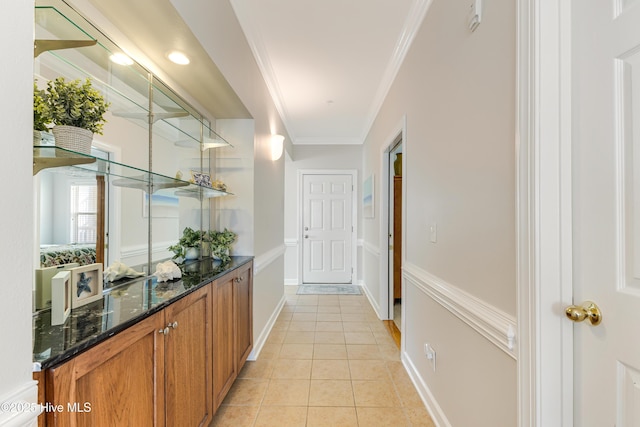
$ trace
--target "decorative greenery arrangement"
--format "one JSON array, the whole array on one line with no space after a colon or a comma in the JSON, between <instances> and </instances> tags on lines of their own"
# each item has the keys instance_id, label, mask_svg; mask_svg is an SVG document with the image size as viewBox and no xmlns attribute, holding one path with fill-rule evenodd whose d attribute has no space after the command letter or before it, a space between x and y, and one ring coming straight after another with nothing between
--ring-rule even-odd
<instances>
[{"instance_id":1,"label":"decorative greenery arrangement","mask_svg":"<svg viewBox=\"0 0 640 427\"><path fill-rule=\"evenodd\" d=\"M183 235L176 244L167 248L174 253L174 259L185 258L186 252L188 248L199 248L201 240L205 240L206 233L201 231L197 231L187 226L183 231Z\"/></svg>"},{"instance_id":2,"label":"decorative greenery arrangement","mask_svg":"<svg viewBox=\"0 0 640 427\"><path fill-rule=\"evenodd\" d=\"M98 134L102 134L103 125L106 121L104 115L111 103L106 103L101 93L93 87L90 79L88 77L83 84L79 79L67 82L63 77L59 77L47 83L47 90L43 97L49 107L52 121L56 125L62 125L73 126L85 129Z\"/></svg>"},{"instance_id":3,"label":"decorative greenery arrangement","mask_svg":"<svg viewBox=\"0 0 640 427\"><path fill-rule=\"evenodd\" d=\"M48 131L47 125L51 123L51 111L49 106L45 99L46 99L46 95L44 90L38 89L37 83L34 81L33 101L34 105L33 104L34 117L33 126L34 130L39 131Z\"/></svg>"},{"instance_id":4,"label":"decorative greenery arrangement","mask_svg":"<svg viewBox=\"0 0 640 427\"><path fill-rule=\"evenodd\" d=\"M237 234L225 228L223 231L210 230L206 239L210 243L211 255L215 258L221 259L223 263L230 260L229 249L231 245L237 238Z\"/></svg>"},{"instance_id":5,"label":"decorative greenery arrangement","mask_svg":"<svg viewBox=\"0 0 640 427\"><path fill-rule=\"evenodd\" d=\"M179 239L178 243L167 248L174 253L174 258L179 264L185 259L186 253L188 248L199 248L201 240L204 246L209 245L211 255L215 258L222 260L223 263L230 260L229 250L231 245L237 238L237 234L225 228L224 231L220 231L212 230L208 232L195 230L187 226L183 231L183 236Z\"/></svg>"}]
</instances>

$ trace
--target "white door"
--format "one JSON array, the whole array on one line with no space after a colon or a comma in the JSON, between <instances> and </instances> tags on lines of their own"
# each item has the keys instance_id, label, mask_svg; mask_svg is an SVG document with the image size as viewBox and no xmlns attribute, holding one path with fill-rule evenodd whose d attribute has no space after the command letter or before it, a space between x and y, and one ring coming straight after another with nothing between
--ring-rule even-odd
<instances>
[{"instance_id":1,"label":"white door","mask_svg":"<svg viewBox=\"0 0 640 427\"><path fill-rule=\"evenodd\" d=\"M352 175L338 175L304 174L303 179L303 268L302 279L303 283L351 283L352 277L352 196Z\"/></svg>"},{"instance_id":2,"label":"white door","mask_svg":"<svg viewBox=\"0 0 640 427\"><path fill-rule=\"evenodd\" d=\"M602 311L602 324L593 327L586 321L574 325L574 425L585 427L640 427L640 0L573 1L573 100L572 107L573 121L573 265L574 305L586 300L594 301Z\"/></svg>"}]
</instances>

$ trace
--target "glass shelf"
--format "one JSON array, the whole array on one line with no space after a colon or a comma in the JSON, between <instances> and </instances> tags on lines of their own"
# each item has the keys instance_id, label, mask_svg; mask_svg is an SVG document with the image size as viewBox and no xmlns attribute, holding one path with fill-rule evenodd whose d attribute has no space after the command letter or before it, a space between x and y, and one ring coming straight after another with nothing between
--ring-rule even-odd
<instances>
[{"instance_id":1,"label":"glass shelf","mask_svg":"<svg viewBox=\"0 0 640 427\"><path fill-rule=\"evenodd\" d=\"M147 171L115 162L85 154L72 151L53 146L34 146L33 151L34 162L33 163L33 175L46 168L55 168L59 171L80 177L93 177L97 175L109 176L113 185L118 187L139 189L146 192L202 199L232 195L231 193L194 184L190 182Z\"/></svg>"},{"instance_id":2,"label":"glass shelf","mask_svg":"<svg viewBox=\"0 0 640 427\"><path fill-rule=\"evenodd\" d=\"M192 141L195 146L201 143L202 136L219 141L221 146L232 146L212 129L209 121L170 88L135 61L129 65L119 65L111 60L111 56L116 53L123 53L120 48L79 14L62 1L56 0L38 0L35 10L35 37L36 69L43 80L50 80L61 75L69 80L91 78L94 87L102 93L107 101L111 103L109 110L115 117L122 117L142 126L153 123L153 133L173 143L179 141ZM49 45L63 45L67 43L95 44L91 46L50 50ZM153 101L150 107L149 102L150 96Z\"/></svg>"}]
</instances>

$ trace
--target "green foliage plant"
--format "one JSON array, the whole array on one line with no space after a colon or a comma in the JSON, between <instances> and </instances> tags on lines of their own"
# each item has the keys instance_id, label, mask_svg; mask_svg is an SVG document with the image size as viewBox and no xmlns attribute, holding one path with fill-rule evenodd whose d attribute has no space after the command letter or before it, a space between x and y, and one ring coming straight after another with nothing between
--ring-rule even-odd
<instances>
[{"instance_id":1,"label":"green foliage plant","mask_svg":"<svg viewBox=\"0 0 640 427\"><path fill-rule=\"evenodd\" d=\"M45 100L48 104L51 111L52 121L54 125L63 125L79 127L101 135L103 130L103 126L106 121L103 117L111 103L106 103L101 93L92 86L91 79L87 78L83 83L80 79L66 81L63 77L59 77L48 82Z\"/></svg>"},{"instance_id":2,"label":"green foliage plant","mask_svg":"<svg viewBox=\"0 0 640 427\"><path fill-rule=\"evenodd\" d=\"M39 89L36 82L34 80L33 103L33 112L34 116L33 127L35 131L48 131L47 125L51 123L52 120L50 107L46 101L46 94L44 90Z\"/></svg>"}]
</instances>

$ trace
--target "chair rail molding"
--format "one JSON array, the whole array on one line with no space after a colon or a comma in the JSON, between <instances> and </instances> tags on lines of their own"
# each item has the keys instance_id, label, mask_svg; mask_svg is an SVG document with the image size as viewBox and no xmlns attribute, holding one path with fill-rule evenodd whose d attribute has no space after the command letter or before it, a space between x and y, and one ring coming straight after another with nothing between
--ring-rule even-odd
<instances>
[{"instance_id":1,"label":"chair rail molding","mask_svg":"<svg viewBox=\"0 0 640 427\"><path fill-rule=\"evenodd\" d=\"M254 275L257 275L269 265L274 262L285 254L286 250L285 243L274 248L273 248L265 253L255 257L254 262Z\"/></svg>"},{"instance_id":2,"label":"chair rail molding","mask_svg":"<svg viewBox=\"0 0 640 427\"><path fill-rule=\"evenodd\" d=\"M406 263L403 269L403 275L407 284L411 284L423 292L479 333L488 340L514 359L516 359L515 343L517 326L515 317L508 314L499 309L429 273L410 263Z\"/></svg>"}]
</instances>

